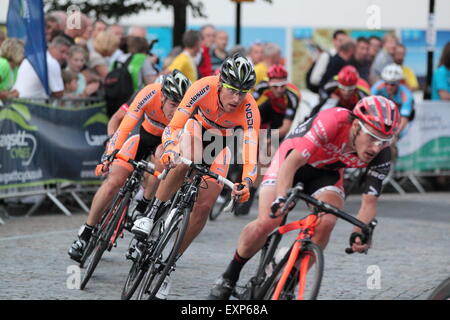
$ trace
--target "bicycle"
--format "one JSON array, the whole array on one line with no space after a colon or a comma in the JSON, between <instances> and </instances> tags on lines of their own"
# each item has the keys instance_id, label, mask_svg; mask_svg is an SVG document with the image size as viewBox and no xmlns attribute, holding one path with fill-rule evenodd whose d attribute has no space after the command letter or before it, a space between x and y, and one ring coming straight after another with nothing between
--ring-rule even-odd
<instances>
[{"instance_id":1,"label":"bicycle","mask_svg":"<svg viewBox=\"0 0 450 320\"><path fill-rule=\"evenodd\" d=\"M435 289L428 298L428 300L450 300L450 277L446 279L437 287Z\"/></svg>"},{"instance_id":2,"label":"bicycle","mask_svg":"<svg viewBox=\"0 0 450 320\"><path fill-rule=\"evenodd\" d=\"M235 207L231 208L231 210L225 210L232 199L231 192L230 188L224 188L216 202L215 206L211 210L209 216L209 220L214 221L220 216L222 212L232 211L236 216ZM238 164L232 164L230 166L227 178L231 181L236 181L242 173L242 166Z\"/></svg>"},{"instance_id":3,"label":"bicycle","mask_svg":"<svg viewBox=\"0 0 450 320\"><path fill-rule=\"evenodd\" d=\"M128 219L128 208L135 192L137 191L143 178L145 172L159 177L164 175L154 170L154 164L143 160L138 162L117 153L113 153L112 158L116 157L125 161L133 165L134 169L130 177L128 177L124 185L115 197L111 205L103 214L99 223L95 226L90 239L80 263L81 268L87 263L86 271L82 276L82 280L79 288L83 290L86 286L97 266L103 254L106 250L110 251L112 248L117 246L117 239L123 236L123 230Z\"/></svg>"},{"instance_id":4,"label":"bicycle","mask_svg":"<svg viewBox=\"0 0 450 320\"><path fill-rule=\"evenodd\" d=\"M156 244L151 252L144 253L148 260L148 269L140 286L137 298L139 300L149 300L154 298L165 279L170 273L174 271L176 262L181 256L179 250L189 222L191 212L199 192L204 175L210 177L227 186L231 189L235 186L233 182L209 170L205 165L199 164L195 164L190 160L180 157L180 161L190 167L185 177L185 181L172 199L167 215L163 215L154 226L151 233L150 238L156 237ZM234 198L227 207L228 211L234 204Z\"/></svg>"},{"instance_id":5,"label":"bicycle","mask_svg":"<svg viewBox=\"0 0 450 320\"><path fill-rule=\"evenodd\" d=\"M303 184L299 183L288 192L288 198L282 209L284 216L280 227L271 233L262 249L256 274L250 279L241 292L234 291L233 296L241 300L265 300L269 299L280 300L287 300L298 299L313 300L317 298L322 280L324 264L323 250L311 241L313 235L319 219L319 213L327 213L332 214L360 228L363 233L353 233L349 243L352 244L357 236L361 237L362 242L370 244L373 231L377 223L375 219L366 224L350 215L330 205L303 193ZM286 224L287 214L292 209L297 199L301 199L313 207L312 212L302 219ZM300 230L293 244L284 252L277 248L284 234L296 230ZM352 248L346 248L345 252L349 254L353 253ZM275 208L270 217L275 218Z\"/></svg>"}]
</instances>

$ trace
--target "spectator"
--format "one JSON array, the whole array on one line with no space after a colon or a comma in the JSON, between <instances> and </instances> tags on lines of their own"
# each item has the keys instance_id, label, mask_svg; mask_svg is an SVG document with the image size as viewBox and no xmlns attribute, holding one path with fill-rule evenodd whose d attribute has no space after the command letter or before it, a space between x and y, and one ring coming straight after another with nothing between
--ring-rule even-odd
<instances>
[{"instance_id":1,"label":"spectator","mask_svg":"<svg viewBox=\"0 0 450 320\"><path fill-rule=\"evenodd\" d=\"M383 39L383 46L375 58L372 65L371 64L371 69L369 79L371 84L376 82L381 78L381 73L385 66L394 62L393 57L398 43L398 39L394 33L387 33Z\"/></svg>"},{"instance_id":2,"label":"spectator","mask_svg":"<svg viewBox=\"0 0 450 320\"><path fill-rule=\"evenodd\" d=\"M66 24L64 30L62 34L66 39L70 41L71 45L73 45L77 42L74 40L78 38L82 38L82 37L85 32L88 25L88 21L86 16L83 19L83 15L81 15L80 22L80 26L73 26L69 23Z\"/></svg>"},{"instance_id":3,"label":"spectator","mask_svg":"<svg viewBox=\"0 0 450 320\"><path fill-rule=\"evenodd\" d=\"M210 51L213 46L215 39L216 32L214 26L210 24L206 24L200 30L202 38L201 47L201 57L200 61L198 65L198 69L199 77L209 76L213 74L213 70L211 60Z\"/></svg>"},{"instance_id":4,"label":"spectator","mask_svg":"<svg viewBox=\"0 0 450 320\"><path fill-rule=\"evenodd\" d=\"M226 50L226 48L228 44L228 34L226 31L220 30L216 32L216 33L214 46L211 51L211 57L212 67L213 71L217 70L221 65L223 61L227 58L228 54Z\"/></svg>"},{"instance_id":5,"label":"spectator","mask_svg":"<svg viewBox=\"0 0 450 320\"><path fill-rule=\"evenodd\" d=\"M310 80L309 80L312 86L319 86L326 71L331 58L337 54L339 48L344 42L348 41L349 38L346 32L342 30L336 30L333 34L332 39L332 43L333 47L328 51L323 51L316 60L314 68L311 71Z\"/></svg>"},{"instance_id":6,"label":"spectator","mask_svg":"<svg viewBox=\"0 0 450 320\"><path fill-rule=\"evenodd\" d=\"M100 19L97 19L92 25L92 30L86 35L84 36L88 36L88 38L86 44L87 48L89 52L95 51L94 45L94 41L99 34L106 31L108 28L108 26L106 22Z\"/></svg>"},{"instance_id":7,"label":"spectator","mask_svg":"<svg viewBox=\"0 0 450 320\"><path fill-rule=\"evenodd\" d=\"M271 66L280 63L281 55L281 51L279 46L274 43L267 43L264 47L263 56L263 60L259 63L255 65L256 81L256 85L262 81L268 81L268 75L267 77L268 70Z\"/></svg>"},{"instance_id":8,"label":"spectator","mask_svg":"<svg viewBox=\"0 0 450 320\"><path fill-rule=\"evenodd\" d=\"M246 56L246 48L242 45L238 45L240 44L233 46L228 53L228 56L232 57L233 56L238 53L238 54L242 56Z\"/></svg>"},{"instance_id":9,"label":"spectator","mask_svg":"<svg viewBox=\"0 0 450 320\"><path fill-rule=\"evenodd\" d=\"M368 82L369 80L370 69L370 65L368 61L369 49L369 43L368 39L363 37L359 37L356 41L355 53L353 58L350 63L356 68L359 74L360 78L362 78Z\"/></svg>"},{"instance_id":10,"label":"spectator","mask_svg":"<svg viewBox=\"0 0 450 320\"><path fill-rule=\"evenodd\" d=\"M264 44L261 42L254 42L250 47L248 53L247 58L254 66L259 63L263 60L264 48Z\"/></svg>"},{"instance_id":11,"label":"spectator","mask_svg":"<svg viewBox=\"0 0 450 320\"><path fill-rule=\"evenodd\" d=\"M133 82L134 91L137 91L143 87L143 86L154 82L158 75L158 70L154 67L152 62L150 58L147 53L148 51L148 43L146 39L141 37L127 36L127 45L129 53L122 56L118 61L125 63L129 59L131 59L128 65L128 69L131 75Z\"/></svg>"},{"instance_id":12,"label":"spectator","mask_svg":"<svg viewBox=\"0 0 450 320\"><path fill-rule=\"evenodd\" d=\"M93 25L92 20L88 17L82 13L81 18L82 19L83 19L85 26L83 33L79 35L74 39L76 44L85 47L87 51L88 50L87 43L91 40L93 31Z\"/></svg>"},{"instance_id":13,"label":"spectator","mask_svg":"<svg viewBox=\"0 0 450 320\"><path fill-rule=\"evenodd\" d=\"M336 55L333 56L330 60L324 75L323 75L322 79L319 84L320 89L330 80L336 75L338 74L341 69L345 66L350 64L350 62L353 57L355 50L355 45L354 41L349 38L349 39L340 46Z\"/></svg>"},{"instance_id":14,"label":"spectator","mask_svg":"<svg viewBox=\"0 0 450 320\"><path fill-rule=\"evenodd\" d=\"M177 46L173 48L172 49L169 53L165 59L163 63L163 69L162 74L166 74L171 72L168 69L177 56L183 52L183 48L181 46Z\"/></svg>"},{"instance_id":15,"label":"spectator","mask_svg":"<svg viewBox=\"0 0 450 320\"><path fill-rule=\"evenodd\" d=\"M108 73L109 69L108 63L105 57L109 57L115 52L119 45L119 38L114 34L110 31L102 31L94 38L93 45L94 50L90 51L89 56L88 67L94 75L94 79L96 76L102 83Z\"/></svg>"},{"instance_id":16,"label":"spectator","mask_svg":"<svg viewBox=\"0 0 450 320\"><path fill-rule=\"evenodd\" d=\"M412 69L408 67L403 65L406 53L406 49L404 45L399 43L396 47L395 52L393 58L394 62L402 67L404 78L404 82L408 88L412 91L415 91L419 89L419 86L417 78Z\"/></svg>"},{"instance_id":17,"label":"spectator","mask_svg":"<svg viewBox=\"0 0 450 320\"><path fill-rule=\"evenodd\" d=\"M177 69L180 71L192 82L197 81L198 77L196 64L194 59L200 51L201 45L201 35L199 31L191 30L187 30L183 35L182 41L184 49L172 62L167 69L170 71Z\"/></svg>"},{"instance_id":18,"label":"spectator","mask_svg":"<svg viewBox=\"0 0 450 320\"><path fill-rule=\"evenodd\" d=\"M59 28L60 26L58 18L50 14L45 17L45 24L46 22L45 29L46 39L47 43L51 42L56 36L60 35L63 31Z\"/></svg>"},{"instance_id":19,"label":"spectator","mask_svg":"<svg viewBox=\"0 0 450 320\"><path fill-rule=\"evenodd\" d=\"M62 77L64 85L64 98L73 98L77 97L77 93L76 95L78 85L77 82L77 74L67 69L62 71Z\"/></svg>"},{"instance_id":20,"label":"spectator","mask_svg":"<svg viewBox=\"0 0 450 320\"><path fill-rule=\"evenodd\" d=\"M380 37L376 36L372 36L370 37L369 38L369 45L368 60L370 65L372 64L376 56L379 52L381 49L382 45L382 41Z\"/></svg>"},{"instance_id":21,"label":"spectator","mask_svg":"<svg viewBox=\"0 0 450 320\"><path fill-rule=\"evenodd\" d=\"M131 26L129 30L127 35L130 36L135 37L146 38L147 33L145 28L138 26Z\"/></svg>"},{"instance_id":22,"label":"spectator","mask_svg":"<svg viewBox=\"0 0 450 320\"><path fill-rule=\"evenodd\" d=\"M445 100L450 101L450 42L447 42L442 52L437 70L435 70L432 80L432 100Z\"/></svg>"},{"instance_id":23,"label":"spectator","mask_svg":"<svg viewBox=\"0 0 450 320\"><path fill-rule=\"evenodd\" d=\"M70 46L69 40L62 36L56 36L49 45L46 56L47 61L48 79L48 83L51 96L59 98L63 96L64 86L61 74L61 64L65 63ZM17 80L14 88L19 91L19 97L32 98L49 98L36 72L28 59L24 59L19 68L17 75Z\"/></svg>"},{"instance_id":24,"label":"spectator","mask_svg":"<svg viewBox=\"0 0 450 320\"><path fill-rule=\"evenodd\" d=\"M88 97L95 93L99 89L100 83L99 81L95 81L87 84L85 76L81 72L83 68L88 60L89 55L86 49L81 46L75 45L69 49L68 60L68 64L66 69L76 74L77 82L77 89L74 94L77 97Z\"/></svg>"},{"instance_id":25,"label":"spectator","mask_svg":"<svg viewBox=\"0 0 450 320\"><path fill-rule=\"evenodd\" d=\"M116 60L121 59L125 54L125 52L121 49L125 47L126 47L126 43L127 39L124 35L124 31L123 27L117 24L114 24L109 27L110 31L114 34L120 39L119 46L109 59L109 67L111 68Z\"/></svg>"},{"instance_id":26,"label":"spectator","mask_svg":"<svg viewBox=\"0 0 450 320\"><path fill-rule=\"evenodd\" d=\"M14 85L15 81L15 76L17 69L21 63L24 58L24 46L23 42L17 39L13 38L9 38L2 42L0 46L0 99L6 99L15 98L19 96L18 91L12 89Z\"/></svg>"}]
</instances>

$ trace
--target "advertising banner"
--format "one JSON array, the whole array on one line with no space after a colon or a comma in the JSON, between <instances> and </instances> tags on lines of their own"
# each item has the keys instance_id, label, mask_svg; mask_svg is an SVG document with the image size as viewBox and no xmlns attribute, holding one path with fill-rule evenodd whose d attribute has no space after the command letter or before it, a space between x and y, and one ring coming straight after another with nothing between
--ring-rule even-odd
<instances>
[{"instance_id":1,"label":"advertising banner","mask_svg":"<svg viewBox=\"0 0 450 320\"><path fill-rule=\"evenodd\" d=\"M450 103L438 101L426 101L416 105L416 116L408 130L407 134L398 142L399 156L396 166L397 171L416 172L442 170L450 170Z\"/></svg>"},{"instance_id":2,"label":"advertising banner","mask_svg":"<svg viewBox=\"0 0 450 320\"><path fill-rule=\"evenodd\" d=\"M108 120L105 114L103 103L87 107L67 108L57 107L17 100L4 103L0 108L0 190L14 187L33 186L66 181L81 183L91 183L100 179L94 175L94 170L104 150L103 143L107 136L106 127Z\"/></svg>"}]
</instances>

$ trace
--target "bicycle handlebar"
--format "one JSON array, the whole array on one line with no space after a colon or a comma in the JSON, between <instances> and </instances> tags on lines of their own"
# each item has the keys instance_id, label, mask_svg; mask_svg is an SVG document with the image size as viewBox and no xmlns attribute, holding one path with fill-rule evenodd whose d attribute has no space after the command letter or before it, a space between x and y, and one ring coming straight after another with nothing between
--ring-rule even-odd
<instances>
[{"instance_id":1,"label":"bicycle handlebar","mask_svg":"<svg viewBox=\"0 0 450 320\"><path fill-rule=\"evenodd\" d=\"M356 238L356 237L360 237L363 244L368 244L370 245L374 229L377 224L377 220L373 219L372 221L367 224L363 222L343 211L329 204L303 193L303 183L299 183L294 187L288 190L288 198L285 203L281 212L286 213L292 209L292 202L297 198L299 198L310 204L314 205L321 212L329 213L334 215L360 228L362 233L352 233L352 239L350 239L350 246L352 245ZM351 248L346 248L345 251L348 255L354 252ZM367 255L367 250L365 252Z\"/></svg>"},{"instance_id":2,"label":"bicycle handlebar","mask_svg":"<svg viewBox=\"0 0 450 320\"><path fill-rule=\"evenodd\" d=\"M155 166L152 162L144 161L146 160L136 161L120 153L116 153L115 157L133 165L134 168L140 168L147 172L148 173L156 177L160 180L163 180L166 176L168 172L166 168L162 173L158 171L155 170Z\"/></svg>"},{"instance_id":3,"label":"bicycle handlebar","mask_svg":"<svg viewBox=\"0 0 450 320\"><path fill-rule=\"evenodd\" d=\"M181 162L190 167L195 169L205 175L207 175L215 179L219 182L225 185L231 189L232 191L234 187L234 183L226 178L219 175L213 172L208 169L203 165L197 164L195 164L190 160L180 156L178 158ZM236 204L236 199L233 197L229 203L224 209L225 212L229 212L233 211ZM242 190L244 187L243 183L238 186L238 190Z\"/></svg>"}]
</instances>

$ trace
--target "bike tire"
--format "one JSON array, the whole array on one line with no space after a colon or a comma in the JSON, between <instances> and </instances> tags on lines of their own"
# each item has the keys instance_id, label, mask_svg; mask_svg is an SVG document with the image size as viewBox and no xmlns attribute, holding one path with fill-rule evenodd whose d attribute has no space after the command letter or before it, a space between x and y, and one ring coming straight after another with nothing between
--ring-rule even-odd
<instances>
[{"instance_id":1,"label":"bike tire","mask_svg":"<svg viewBox=\"0 0 450 320\"><path fill-rule=\"evenodd\" d=\"M81 291L85 288L97 266L103 254L108 247L110 240L113 235L118 223L122 213L126 208L129 204L130 195L127 193L122 197L118 197L110 208L112 209L107 213L110 218L107 222L108 224L105 229L101 228L96 245L92 253L94 254L88 264L86 272L83 276L80 286Z\"/></svg>"},{"instance_id":2,"label":"bike tire","mask_svg":"<svg viewBox=\"0 0 450 320\"><path fill-rule=\"evenodd\" d=\"M450 300L450 278L448 278L442 282L431 294L428 298L428 300Z\"/></svg>"},{"instance_id":3,"label":"bike tire","mask_svg":"<svg viewBox=\"0 0 450 320\"><path fill-rule=\"evenodd\" d=\"M150 258L156 248L156 243L149 243L138 260L133 262L124 285L121 295L121 300L130 300L141 283L147 271L149 270ZM153 227L151 232L150 237L156 239L160 236L161 225L165 221L159 218Z\"/></svg>"},{"instance_id":4,"label":"bike tire","mask_svg":"<svg viewBox=\"0 0 450 320\"><path fill-rule=\"evenodd\" d=\"M164 232L156 248L152 257L152 262L147 273L146 273L144 281L139 291L138 300L150 300L155 297L164 280L171 270L176 260L178 253L180 247L188 226L190 213L190 208L185 208L181 214L178 209L176 214L171 219L169 226ZM165 257L162 252L169 248L170 253ZM170 248L170 241L174 235L176 239Z\"/></svg>"},{"instance_id":5,"label":"bike tire","mask_svg":"<svg viewBox=\"0 0 450 320\"><path fill-rule=\"evenodd\" d=\"M226 196L223 203L220 204L216 210L216 206L213 207L210 212L209 216L209 220L214 221L219 217L224 210L226 206L227 206L231 199L231 192L227 192Z\"/></svg>"},{"instance_id":6,"label":"bike tire","mask_svg":"<svg viewBox=\"0 0 450 320\"><path fill-rule=\"evenodd\" d=\"M314 300L317 298L320 288L323 273L324 261L322 249L317 245L311 242L303 246L295 264L298 268L294 267L282 289L279 300L289 300L298 299L298 292L296 293L297 286L300 280L299 276L303 278L306 283L306 292L304 300ZM285 256L275 268L273 274L267 281L263 288L267 288L267 290L262 290L261 294L264 300L272 299L274 293L286 265L292 249L287 252ZM305 263L309 263L309 259L313 259L314 263L311 269L310 268L306 274L299 274L299 270L301 270ZM308 270L308 265L304 267Z\"/></svg>"}]
</instances>

